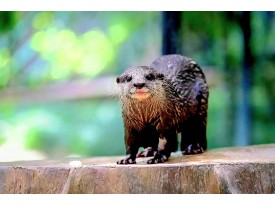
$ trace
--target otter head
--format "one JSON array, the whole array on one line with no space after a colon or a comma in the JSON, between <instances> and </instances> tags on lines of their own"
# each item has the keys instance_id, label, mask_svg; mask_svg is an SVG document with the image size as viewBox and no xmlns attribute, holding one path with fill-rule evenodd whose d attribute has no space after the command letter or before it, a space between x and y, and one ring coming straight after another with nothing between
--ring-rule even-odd
<instances>
[{"instance_id":1,"label":"otter head","mask_svg":"<svg viewBox=\"0 0 275 206\"><path fill-rule=\"evenodd\" d=\"M153 96L158 94L156 92L159 88L161 81L164 77L164 75L155 71L154 69L146 66L140 66L138 67L133 67L129 68L120 76L116 78L116 81L119 87L120 91L120 97L123 98L128 98L140 101L145 101L149 99Z\"/></svg>"}]
</instances>

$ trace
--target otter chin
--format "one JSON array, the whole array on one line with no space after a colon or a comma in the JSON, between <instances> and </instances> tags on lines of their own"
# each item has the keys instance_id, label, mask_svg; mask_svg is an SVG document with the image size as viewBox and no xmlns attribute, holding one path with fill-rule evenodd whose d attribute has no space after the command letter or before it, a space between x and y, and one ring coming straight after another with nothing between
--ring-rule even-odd
<instances>
[{"instance_id":1,"label":"otter chin","mask_svg":"<svg viewBox=\"0 0 275 206\"><path fill-rule=\"evenodd\" d=\"M145 89L137 89L132 93L131 94L131 98L136 99L140 101L142 101L150 97L151 96L149 92L149 90L144 88Z\"/></svg>"}]
</instances>

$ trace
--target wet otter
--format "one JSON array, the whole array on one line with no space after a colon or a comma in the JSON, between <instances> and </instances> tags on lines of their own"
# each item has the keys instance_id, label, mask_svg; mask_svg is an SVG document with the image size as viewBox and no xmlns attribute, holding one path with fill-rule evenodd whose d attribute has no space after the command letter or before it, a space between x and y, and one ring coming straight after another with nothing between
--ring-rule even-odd
<instances>
[{"instance_id":1,"label":"wet otter","mask_svg":"<svg viewBox=\"0 0 275 206\"><path fill-rule=\"evenodd\" d=\"M147 162L148 164L161 163L167 161L171 153L177 150L178 145L177 138L177 134L181 132L181 150L183 154L191 154L202 153L207 148L206 135L207 112L208 104L208 86L204 75L199 65L191 59L180 55L166 55L155 60L150 67L146 66L133 67L129 68L120 76L116 79L119 89L119 94L122 107L122 113L124 125L126 151L127 157L117 162L119 164L134 164L138 151L140 147L148 148L145 152L138 156L148 156L153 155L154 157Z\"/></svg>"}]
</instances>

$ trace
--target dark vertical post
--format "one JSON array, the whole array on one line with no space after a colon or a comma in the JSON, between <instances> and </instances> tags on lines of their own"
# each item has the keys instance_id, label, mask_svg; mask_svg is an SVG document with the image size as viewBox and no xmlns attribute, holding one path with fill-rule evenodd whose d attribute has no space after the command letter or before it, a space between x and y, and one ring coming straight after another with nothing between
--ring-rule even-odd
<instances>
[{"instance_id":1,"label":"dark vertical post","mask_svg":"<svg viewBox=\"0 0 275 206\"><path fill-rule=\"evenodd\" d=\"M231 146L235 144L236 129L238 125L236 125L236 116L237 94L238 90L239 92L238 81L238 74L239 70L236 69L237 65L236 61L231 57L231 53L229 51L230 44L229 39L230 36L232 31L232 27L231 24L236 23L236 16L234 11L228 11L224 13L225 17L225 22L228 26L224 27L225 32L224 33L225 47L224 64L223 68L225 85L226 85L227 89L228 101L225 101L225 108L226 124L226 128L224 133L225 137L224 142L225 146Z\"/></svg>"},{"instance_id":2,"label":"dark vertical post","mask_svg":"<svg viewBox=\"0 0 275 206\"><path fill-rule=\"evenodd\" d=\"M241 146L251 144L251 96L251 92L252 68L253 60L251 48L251 12L242 12L240 16L240 26L242 31L243 39L243 61L242 68L241 89L241 93L240 100L237 113L237 133L235 141L235 145Z\"/></svg>"},{"instance_id":3,"label":"dark vertical post","mask_svg":"<svg viewBox=\"0 0 275 206\"><path fill-rule=\"evenodd\" d=\"M180 35L181 19L181 12L175 11L164 11L163 14L163 29L162 48L162 55L171 54L181 53Z\"/></svg>"}]
</instances>

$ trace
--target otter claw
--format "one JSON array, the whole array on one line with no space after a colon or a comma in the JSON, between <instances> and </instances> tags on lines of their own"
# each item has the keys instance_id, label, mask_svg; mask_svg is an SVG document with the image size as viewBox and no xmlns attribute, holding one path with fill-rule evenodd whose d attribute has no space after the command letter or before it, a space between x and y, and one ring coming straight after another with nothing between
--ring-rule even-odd
<instances>
[{"instance_id":1,"label":"otter claw","mask_svg":"<svg viewBox=\"0 0 275 206\"><path fill-rule=\"evenodd\" d=\"M136 164L136 161L131 159L132 158L126 158L124 159L123 159L119 161L117 161L117 164Z\"/></svg>"},{"instance_id":2,"label":"otter claw","mask_svg":"<svg viewBox=\"0 0 275 206\"><path fill-rule=\"evenodd\" d=\"M182 150L182 154L187 155L196 154L203 153L204 151L204 149L198 144L194 146L192 145L194 144L190 144L183 152Z\"/></svg>"},{"instance_id":3,"label":"otter claw","mask_svg":"<svg viewBox=\"0 0 275 206\"><path fill-rule=\"evenodd\" d=\"M166 156L159 153L157 153L154 157L154 158L147 161L147 164L152 164L163 163L169 159L166 157Z\"/></svg>"}]
</instances>

